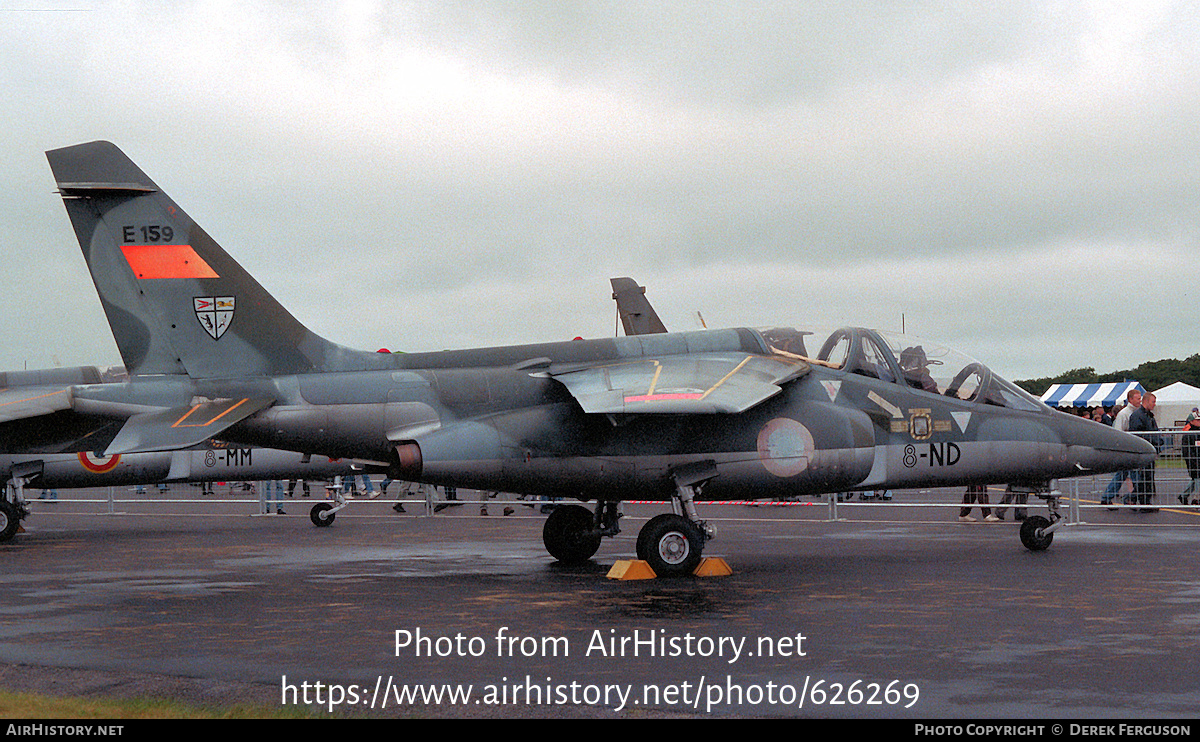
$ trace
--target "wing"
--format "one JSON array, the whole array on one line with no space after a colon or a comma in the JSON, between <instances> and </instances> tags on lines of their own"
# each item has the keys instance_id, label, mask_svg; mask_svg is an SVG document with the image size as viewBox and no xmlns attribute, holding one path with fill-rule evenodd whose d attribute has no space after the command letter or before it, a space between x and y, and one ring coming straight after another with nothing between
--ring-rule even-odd
<instances>
[{"instance_id":1,"label":"wing","mask_svg":"<svg viewBox=\"0 0 1200 742\"><path fill-rule=\"evenodd\" d=\"M25 386L9 389L0 390L0 423L37 417L72 408L72 394L69 386L55 385L53 386Z\"/></svg>"},{"instance_id":2,"label":"wing","mask_svg":"<svg viewBox=\"0 0 1200 742\"><path fill-rule=\"evenodd\" d=\"M784 383L807 373L810 367L798 359L740 353L714 352L675 355L636 359L612 364L551 368L548 373L566 386L585 412L611 414L691 414L738 413L749 409L780 392Z\"/></svg>"},{"instance_id":3,"label":"wing","mask_svg":"<svg viewBox=\"0 0 1200 742\"><path fill-rule=\"evenodd\" d=\"M243 398L208 401L187 406L137 414L130 417L105 451L106 455L183 449L203 443L237 423L273 404L275 400L268 398Z\"/></svg>"},{"instance_id":4,"label":"wing","mask_svg":"<svg viewBox=\"0 0 1200 742\"><path fill-rule=\"evenodd\" d=\"M99 415L83 413L75 408L76 399L72 387L59 385L52 386L29 385L0 390L0 451L7 453L52 453L102 450L120 427L122 421Z\"/></svg>"},{"instance_id":5,"label":"wing","mask_svg":"<svg viewBox=\"0 0 1200 742\"><path fill-rule=\"evenodd\" d=\"M104 450L109 454L181 449L199 444L274 403L271 398L255 399L251 398L207 401L181 407L152 410L130 414L129 409L106 411L93 400L77 398L72 386L50 386L28 385L0 391L0 449L6 452Z\"/></svg>"}]
</instances>

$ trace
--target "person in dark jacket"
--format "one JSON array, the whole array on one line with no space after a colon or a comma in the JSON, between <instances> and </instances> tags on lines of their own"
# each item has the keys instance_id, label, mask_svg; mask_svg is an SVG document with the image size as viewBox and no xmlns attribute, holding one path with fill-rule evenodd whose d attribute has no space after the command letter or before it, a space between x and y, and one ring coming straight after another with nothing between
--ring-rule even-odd
<instances>
[{"instance_id":1,"label":"person in dark jacket","mask_svg":"<svg viewBox=\"0 0 1200 742\"><path fill-rule=\"evenodd\" d=\"M1180 503L1186 505L1191 503L1191 495L1195 493L1200 485L1200 409L1194 408L1187 418L1185 424L1182 429L1181 444L1182 457L1189 475L1190 481L1187 487L1179 497Z\"/></svg>"},{"instance_id":2,"label":"person in dark jacket","mask_svg":"<svg viewBox=\"0 0 1200 742\"><path fill-rule=\"evenodd\" d=\"M1163 444L1162 436L1156 434L1159 428L1153 412L1156 404L1156 396L1148 391L1142 397L1141 406L1132 413L1129 420L1129 433L1138 433L1155 447L1156 451L1161 451ZM1154 477L1154 464L1152 460L1149 467L1138 471L1134 484L1138 504L1142 505L1141 512L1156 512L1157 508L1149 507L1156 499L1156 491Z\"/></svg>"}]
</instances>

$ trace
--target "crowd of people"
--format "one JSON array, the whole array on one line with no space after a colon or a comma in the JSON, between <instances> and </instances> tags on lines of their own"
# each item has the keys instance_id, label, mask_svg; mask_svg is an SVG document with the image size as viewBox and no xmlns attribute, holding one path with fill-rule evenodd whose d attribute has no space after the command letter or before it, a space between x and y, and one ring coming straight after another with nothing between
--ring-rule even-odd
<instances>
[{"instance_id":1,"label":"crowd of people","mask_svg":"<svg viewBox=\"0 0 1200 742\"><path fill-rule=\"evenodd\" d=\"M403 502L422 501L435 513L440 512L447 508L467 504L458 498L457 488L450 486L444 487L443 498L436 502L437 486L410 482L401 482L399 492L392 508L396 513L407 513ZM369 499L386 496L389 488L396 481L386 476L377 486L368 474L335 477L320 484L330 500L340 495L351 498L360 496L359 481L361 477L361 495ZM265 513L286 514L283 508L284 497L294 498L296 488L300 487L303 498L311 497L310 483L305 480L273 480L262 483L265 489L260 498ZM487 502L499 493L482 491L479 494L479 515L488 516ZM503 516L512 515L516 510L507 504L503 509ZM254 492L255 485L248 483L240 483Z\"/></svg>"},{"instance_id":2,"label":"crowd of people","mask_svg":"<svg viewBox=\"0 0 1200 742\"><path fill-rule=\"evenodd\" d=\"M976 522L977 519L970 515L971 505L977 503L980 507L980 512L986 522L997 522L1005 520L1005 516L1009 508L1004 506L1013 505L1013 516L1015 521L1024 521L1027 516L1027 506L1028 492L1015 489L1010 485L1005 488L1005 492L994 513L989 505L989 499L987 485L969 485L962 501L963 506L960 510L958 520L962 522Z\"/></svg>"},{"instance_id":3,"label":"crowd of people","mask_svg":"<svg viewBox=\"0 0 1200 742\"><path fill-rule=\"evenodd\" d=\"M1161 453L1166 445L1166 438L1159 434L1160 428L1154 413L1157 403L1156 394L1133 389L1128 392L1124 403L1108 407L1101 406L1073 408L1066 411L1124 431L1136 434L1150 442ZM1117 510L1117 498L1133 512L1148 513L1158 512L1154 463L1147 468L1115 472L1099 501L1111 510ZM1181 453L1189 474L1190 484L1178 497L1181 504L1192 504L1192 496L1200 493L1200 408L1193 407L1184 425L1181 443ZM1003 519L991 514L988 504L986 485L973 485L964 493L959 521L974 522L969 505L978 504L985 520L994 521ZM1126 480L1130 483L1129 489L1124 489Z\"/></svg>"}]
</instances>

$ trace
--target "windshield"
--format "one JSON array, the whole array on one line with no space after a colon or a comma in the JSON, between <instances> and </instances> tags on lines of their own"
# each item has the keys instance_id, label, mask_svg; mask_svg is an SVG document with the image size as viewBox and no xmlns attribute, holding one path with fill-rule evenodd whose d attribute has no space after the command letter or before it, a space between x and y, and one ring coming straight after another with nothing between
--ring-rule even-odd
<instances>
[{"instance_id":1,"label":"windshield","mask_svg":"<svg viewBox=\"0 0 1200 742\"><path fill-rule=\"evenodd\" d=\"M814 364L904 385L914 389L967 401L1017 409L1042 411L1046 408L1039 401L1010 382L996 375L985 365L962 353L938 344L901 334L854 327L826 331L776 327L759 329L760 335L773 353L801 359Z\"/></svg>"}]
</instances>

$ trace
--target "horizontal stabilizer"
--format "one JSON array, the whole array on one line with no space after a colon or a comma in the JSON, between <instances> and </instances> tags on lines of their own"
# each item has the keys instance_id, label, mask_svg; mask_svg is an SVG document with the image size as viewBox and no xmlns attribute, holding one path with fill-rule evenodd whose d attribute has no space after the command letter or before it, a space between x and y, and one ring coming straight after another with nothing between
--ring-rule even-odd
<instances>
[{"instance_id":1,"label":"horizontal stabilizer","mask_svg":"<svg viewBox=\"0 0 1200 742\"><path fill-rule=\"evenodd\" d=\"M135 415L130 417L106 450L107 455L183 449L197 445L219 434L237 423L270 406L275 400L268 398L242 398L203 402L197 404Z\"/></svg>"},{"instance_id":2,"label":"horizontal stabilizer","mask_svg":"<svg viewBox=\"0 0 1200 742\"><path fill-rule=\"evenodd\" d=\"M780 392L782 384L807 373L810 367L802 361L736 353L702 353L639 359L615 364L551 369L550 374L564 384L585 412L608 414L691 414L738 413L749 409Z\"/></svg>"}]
</instances>

